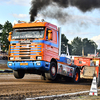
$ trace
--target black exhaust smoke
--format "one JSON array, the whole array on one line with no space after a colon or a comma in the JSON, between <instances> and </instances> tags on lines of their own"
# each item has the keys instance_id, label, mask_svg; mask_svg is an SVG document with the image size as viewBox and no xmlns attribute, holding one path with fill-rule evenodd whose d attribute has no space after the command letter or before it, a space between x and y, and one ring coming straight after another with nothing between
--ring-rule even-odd
<instances>
[{"instance_id":1,"label":"black exhaust smoke","mask_svg":"<svg viewBox=\"0 0 100 100\"><path fill-rule=\"evenodd\" d=\"M77 7L79 9L84 12L88 11L92 11L91 10L96 8L100 8L100 0L32 0L31 5L32 5L30 11L30 16L31 14L30 19L30 21L34 21L36 16L37 16L38 12L40 12L41 11L43 15L44 15L50 18L54 18L61 19L62 16L63 20L65 18L66 20L66 16L67 16L69 15L65 12L60 10L55 11L57 10L55 9L54 8L53 13L49 14L51 13L49 12L53 12L51 11L50 11L52 8L47 11L46 12L46 7L47 7L54 4L55 3L56 4L58 8L67 8L69 5Z\"/></svg>"},{"instance_id":2,"label":"black exhaust smoke","mask_svg":"<svg viewBox=\"0 0 100 100\"><path fill-rule=\"evenodd\" d=\"M50 0L32 0L31 5L32 5L30 11L30 16L31 14L30 19L30 21L34 21L36 16L37 16L37 14L39 11L40 10L48 6L49 4L50 6Z\"/></svg>"},{"instance_id":3,"label":"black exhaust smoke","mask_svg":"<svg viewBox=\"0 0 100 100\"><path fill-rule=\"evenodd\" d=\"M92 11L91 10L96 8L100 8L100 0L69 0L71 1L71 5L74 6L75 6L80 9L80 10L84 12L88 11Z\"/></svg>"}]
</instances>

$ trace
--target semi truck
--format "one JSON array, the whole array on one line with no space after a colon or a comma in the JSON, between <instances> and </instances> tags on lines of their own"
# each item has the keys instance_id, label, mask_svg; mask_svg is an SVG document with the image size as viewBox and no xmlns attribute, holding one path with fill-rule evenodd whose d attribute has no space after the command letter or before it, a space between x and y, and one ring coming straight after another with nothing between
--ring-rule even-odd
<instances>
[{"instance_id":1,"label":"semi truck","mask_svg":"<svg viewBox=\"0 0 100 100\"><path fill-rule=\"evenodd\" d=\"M68 78L74 82L79 82L80 76L80 70L78 67L78 66L72 64L71 59L64 57L61 56L61 28L57 27L57 26L52 24L48 22L36 20L37 21L26 23L28 22L20 21L16 24L13 27L13 31L9 33L9 35L8 39L10 42L9 49L8 62L7 64L9 68L13 69L13 73L15 78L20 79L24 77L25 73L36 74L37 74L41 75L41 79L57 80L58 79L62 76Z\"/></svg>"},{"instance_id":2,"label":"semi truck","mask_svg":"<svg viewBox=\"0 0 100 100\"><path fill-rule=\"evenodd\" d=\"M100 86L100 58L96 57L90 57L86 56L88 57L83 56L81 57L74 57L74 64L78 66L79 66L80 72L80 77L86 79L93 79L94 76L96 76L97 82L97 86Z\"/></svg>"}]
</instances>

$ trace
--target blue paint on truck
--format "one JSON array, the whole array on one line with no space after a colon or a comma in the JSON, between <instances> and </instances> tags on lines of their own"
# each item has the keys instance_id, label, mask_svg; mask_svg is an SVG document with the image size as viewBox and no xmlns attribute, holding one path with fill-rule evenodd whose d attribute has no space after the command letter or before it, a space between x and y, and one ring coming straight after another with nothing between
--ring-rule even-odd
<instances>
[{"instance_id":1,"label":"blue paint on truck","mask_svg":"<svg viewBox=\"0 0 100 100\"><path fill-rule=\"evenodd\" d=\"M22 70L33 69L38 69L36 70L40 69L44 69L42 70L47 71L50 69L50 63L49 62L41 61L18 61L20 62L13 61L9 61L7 64L9 68L14 69L12 70L17 70L24 69ZM21 63L24 63L22 64L27 63L27 65L21 65Z\"/></svg>"}]
</instances>

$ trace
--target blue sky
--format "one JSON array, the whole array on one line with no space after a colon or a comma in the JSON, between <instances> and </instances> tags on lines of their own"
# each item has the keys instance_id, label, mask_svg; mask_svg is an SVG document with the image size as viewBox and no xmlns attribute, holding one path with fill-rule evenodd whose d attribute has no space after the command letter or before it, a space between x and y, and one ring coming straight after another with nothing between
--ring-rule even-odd
<instances>
[{"instance_id":1,"label":"blue sky","mask_svg":"<svg viewBox=\"0 0 100 100\"><path fill-rule=\"evenodd\" d=\"M85 13L81 12L80 10L75 7L73 7L69 6L68 8L64 9L63 10L67 12L70 16L71 17L66 17L67 21L65 23L61 23L57 20L56 19L48 18L42 15L43 14L39 12L36 18L37 19L39 20L44 19L47 21L52 23L58 26L59 27L61 27L61 32L65 34L69 41L70 42L76 37L87 38L92 40L96 42L98 46L99 50L100 48L100 9L94 9L91 11L89 11ZM0 0L0 24L4 24L7 20L11 22L13 25L14 23L15 22L19 20L27 21L28 22L30 21L30 17L29 13L31 5L31 0ZM53 10L53 7L52 8Z\"/></svg>"}]
</instances>

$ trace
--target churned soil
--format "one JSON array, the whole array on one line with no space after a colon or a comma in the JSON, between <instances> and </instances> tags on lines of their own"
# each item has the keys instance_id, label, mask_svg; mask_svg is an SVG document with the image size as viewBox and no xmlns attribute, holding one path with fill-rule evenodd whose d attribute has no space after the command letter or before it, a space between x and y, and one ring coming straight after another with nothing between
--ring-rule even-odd
<instances>
[{"instance_id":1,"label":"churned soil","mask_svg":"<svg viewBox=\"0 0 100 100\"><path fill-rule=\"evenodd\" d=\"M91 80L82 80L78 83L76 84L69 81L65 82L67 81L61 81L55 82L48 80L41 80L41 76L32 74L26 74L23 79L15 79L13 75L14 74L8 74L2 73L4 74L0 74L0 100L25 100L27 98L31 98L43 96L57 95L62 94L72 93L77 92L90 90L91 84ZM78 95L79 96L71 97L70 96L58 98L53 98L41 99L44 100L69 100L67 99L72 100L82 100L80 99L84 100L83 98L87 99L88 100L92 99L91 97ZM7 68L6 64L4 67L2 66L1 65L0 69L3 67L3 68L8 69ZM100 96L98 96L99 100L100 98L99 99ZM96 97L95 99L97 100ZM91 99L88 99L89 98Z\"/></svg>"},{"instance_id":2,"label":"churned soil","mask_svg":"<svg viewBox=\"0 0 100 100\"><path fill-rule=\"evenodd\" d=\"M80 83L76 84L69 82L62 81L60 82L53 82L49 80L41 80L39 75L34 75L26 74L24 78L22 79L15 79L13 75L14 74L3 74L1 75L0 76L0 100L2 99L3 100L12 100L10 99L15 100L15 99L18 100L25 100L25 98L30 98L42 96L56 95L60 94L71 93L82 91L85 91L90 89L91 83L90 81L85 82L83 79Z\"/></svg>"}]
</instances>

